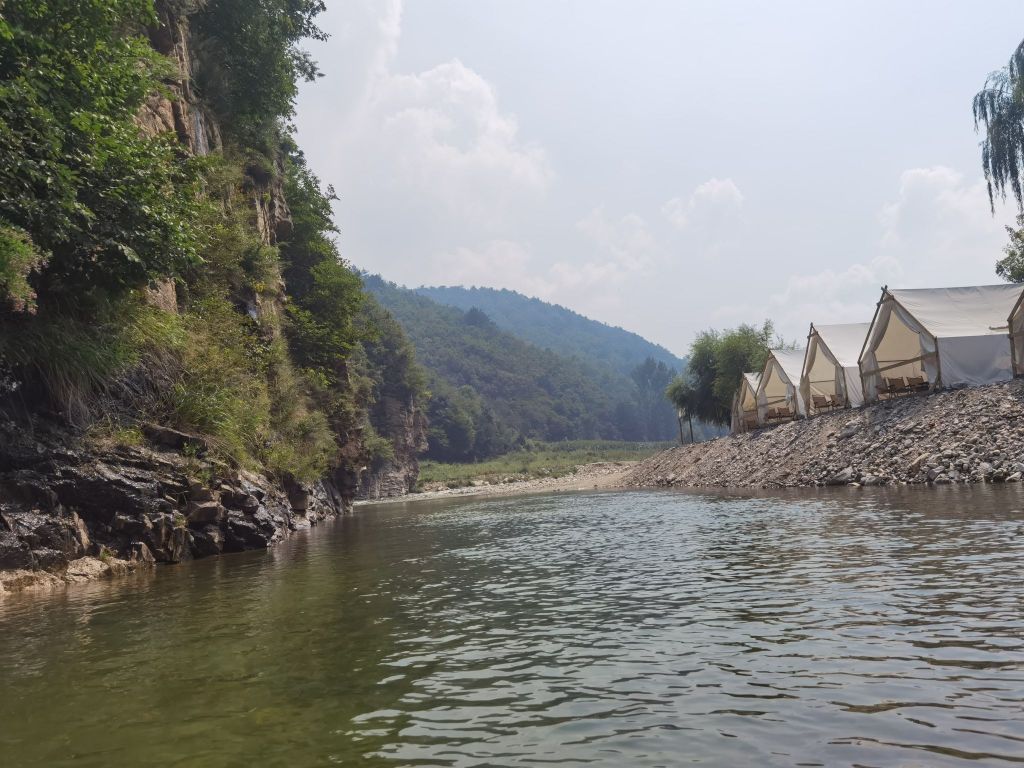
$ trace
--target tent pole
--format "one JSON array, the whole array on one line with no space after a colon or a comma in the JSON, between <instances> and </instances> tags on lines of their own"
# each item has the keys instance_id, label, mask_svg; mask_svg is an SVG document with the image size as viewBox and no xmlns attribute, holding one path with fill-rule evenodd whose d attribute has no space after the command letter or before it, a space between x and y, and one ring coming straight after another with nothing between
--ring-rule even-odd
<instances>
[{"instance_id":1,"label":"tent pole","mask_svg":"<svg viewBox=\"0 0 1024 768\"><path fill-rule=\"evenodd\" d=\"M1018 370L1019 363L1016 358L1016 353L1015 336L1020 335L1014 332L1014 327L1013 320L1024 301L1024 290L1023 290L1012 308L1007 321L1008 330L1011 346L1011 370L1012 374L1015 378L1019 375Z\"/></svg>"},{"instance_id":2,"label":"tent pole","mask_svg":"<svg viewBox=\"0 0 1024 768\"><path fill-rule=\"evenodd\" d=\"M876 309L869 327L858 361L858 367L860 374L864 401L868 403L869 391L862 367L864 354L867 348L868 343L871 338L880 309L887 293L887 285L882 287L882 296L876 304ZM871 397L877 400L877 393Z\"/></svg>"}]
</instances>

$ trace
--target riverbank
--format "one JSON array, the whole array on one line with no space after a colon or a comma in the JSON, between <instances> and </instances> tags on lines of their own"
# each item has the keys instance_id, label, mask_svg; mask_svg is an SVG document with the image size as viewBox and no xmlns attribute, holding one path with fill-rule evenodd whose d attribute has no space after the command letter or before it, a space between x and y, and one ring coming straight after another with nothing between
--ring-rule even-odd
<instances>
[{"instance_id":1,"label":"riverbank","mask_svg":"<svg viewBox=\"0 0 1024 768\"><path fill-rule=\"evenodd\" d=\"M373 504L394 503L461 497L492 497L539 493L595 490L621 488L625 478L637 465L638 461L605 461L578 465L568 474L552 477L520 479L516 478L495 482L480 480L462 487L452 488L436 488L413 493L403 497L368 501L356 501L356 507Z\"/></svg>"},{"instance_id":2,"label":"riverbank","mask_svg":"<svg viewBox=\"0 0 1024 768\"><path fill-rule=\"evenodd\" d=\"M748 433L697 444L676 447L641 462L623 478L623 485L630 487L709 487L770 488L857 485L949 484L977 482L1019 482L1024 472L1024 382L1016 381L995 385L907 396L851 410L844 410Z\"/></svg>"}]
</instances>

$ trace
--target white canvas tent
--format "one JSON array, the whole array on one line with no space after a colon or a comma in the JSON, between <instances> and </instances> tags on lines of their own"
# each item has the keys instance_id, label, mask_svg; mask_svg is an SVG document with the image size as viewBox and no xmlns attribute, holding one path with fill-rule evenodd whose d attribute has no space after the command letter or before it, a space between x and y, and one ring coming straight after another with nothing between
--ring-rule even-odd
<instances>
[{"instance_id":1,"label":"white canvas tent","mask_svg":"<svg viewBox=\"0 0 1024 768\"><path fill-rule=\"evenodd\" d=\"M734 397L732 411L732 433L746 432L748 425L748 419L752 419L756 424L757 418L757 391L760 379L760 373L754 372L749 372L742 375L739 389Z\"/></svg>"},{"instance_id":2,"label":"white canvas tent","mask_svg":"<svg viewBox=\"0 0 1024 768\"><path fill-rule=\"evenodd\" d=\"M789 408L794 414L802 416L806 414L799 387L805 353L804 349L798 350L771 350L760 378L757 394L758 422L764 425L769 419L769 412L783 406Z\"/></svg>"},{"instance_id":3,"label":"white canvas tent","mask_svg":"<svg viewBox=\"0 0 1024 768\"><path fill-rule=\"evenodd\" d=\"M1008 318L1008 323L1011 345L1011 358L1013 377L1024 375L1024 292L1018 298Z\"/></svg>"},{"instance_id":4,"label":"white canvas tent","mask_svg":"<svg viewBox=\"0 0 1024 768\"><path fill-rule=\"evenodd\" d=\"M871 323L855 323L853 324L810 326L807 350L800 382L801 396L809 414L815 412L814 396L824 397L830 403L838 402L841 406L857 407L863 404L863 393L859 365L859 357Z\"/></svg>"},{"instance_id":5,"label":"white canvas tent","mask_svg":"<svg viewBox=\"0 0 1024 768\"><path fill-rule=\"evenodd\" d=\"M883 378L920 377L932 388L992 383L1012 378L1011 348L1007 320L1024 287L1016 283L985 286L930 289L883 289L860 359L861 376L866 401L875 400L884 389Z\"/></svg>"}]
</instances>

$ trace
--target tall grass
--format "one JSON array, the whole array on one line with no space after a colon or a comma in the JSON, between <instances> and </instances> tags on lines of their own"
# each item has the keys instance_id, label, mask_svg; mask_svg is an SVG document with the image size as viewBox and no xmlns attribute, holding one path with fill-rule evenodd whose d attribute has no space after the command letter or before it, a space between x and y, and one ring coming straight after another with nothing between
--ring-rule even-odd
<instances>
[{"instance_id":1,"label":"tall grass","mask_svg":"<svg viewBox=\"0 0 1024 768\"><path fill-rule=\"evenodd\" d=\"M574 474L581 465L607 461L637 461L670 447L671 443L649 443L606 441L567 441L556 443L533 443L526 448L481 462L464 464L451 464L425 460L420 463L419 484L421 488L439 484L451 488L466 486L474 482L487 482L492 483L549 477L559 477Z\"/></svg>"}]
</instances>

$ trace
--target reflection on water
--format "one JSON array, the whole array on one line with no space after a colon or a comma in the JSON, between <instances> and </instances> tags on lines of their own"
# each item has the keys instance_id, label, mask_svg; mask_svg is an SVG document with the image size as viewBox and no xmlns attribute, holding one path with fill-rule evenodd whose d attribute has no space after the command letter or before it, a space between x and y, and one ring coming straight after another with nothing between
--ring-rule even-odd
<instances>
[{"instance_id":1,"label":"reflection on water","mask_svg":"<svg viewBox=\"0 0 1024 768\"><path fill-rule=\"evenodd\" d=\"M733 496L717 494L615 493L435 502L361 509L358 515L294 539L275 551L193 563L122 582L93 585L43 599L9 599L0 604L0 762L5 766L181 765L528 766L822 765L929 766L1024 762L1024 494L1006 486Z\"/></svg>"}]
</instances>

